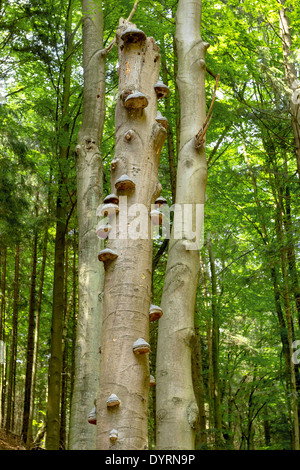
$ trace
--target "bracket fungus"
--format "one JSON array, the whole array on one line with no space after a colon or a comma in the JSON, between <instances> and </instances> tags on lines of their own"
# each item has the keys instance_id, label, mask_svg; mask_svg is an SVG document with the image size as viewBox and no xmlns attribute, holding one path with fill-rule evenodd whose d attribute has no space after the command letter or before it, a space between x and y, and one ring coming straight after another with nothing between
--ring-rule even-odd
<instances>
[{"instance_id":1,"label":"bracket fungus","mask_svg":"<svg viewBox=\"0 0 300 470\"><path fill-rule=\"evenodd\" d=\"M166 129L168 128L168 122L167 118L166 118L161 114L162 113L158 111L157 114L156 118L156 122L158 122L160 124Z\"/></svg>"},{"instance_id":2,"label":"bracket fungus","mask_svg":"<svg viewBox=\"0 0 300 470\"><path fill-rule=\"evenodd\" d=\"M157 99L162 99L166 97L169 93L169 91L170 91L168 86L164 84L161 80L159 80L154 87L157 97Z\"/></svg>"},{"instance_id":3,"label":"bracket fungus","mask_svg":"<svg viewBox=\"0 0 300 470\"><path fill-rule=\"evenodd\" d=\"M119 197L113 193L108 195L107 195L104 200L104 204L114 204L118 205L119 201Z\"/></svg>"},{"instance_id":4,"label":"bracket fungus","mask_svg":"<svg viewBox=\"0 0 300 470\"><path fill-rule=\"evenodd\" d=\"M150 351L150 345L142 338L140 338L134 342L133 347L133 352L136 354L142 354L149 353Z\"/></svg>"},{"instance_id":5,"label":"bracket fungus","mask_svg":"<svg viewBox=\"0 0 300 470\"><path fill-rule=\"evenodd\" d=\"M95 424L97 424L96 413L96 407L93 407L88 416L88 422L91 424L97 425Z\"/></svg>"},{"instance_id":6,"label":"bracket fungus","mask_svg":"<svg viewBox=\"0 0 300 470\"><path fill-rule=\"evenodd\" d=\"M109 235L109 233L111 229L112 228L110 224L102 224L97 227L96 232L97 236L102 239L107 239Z\"/></svg>"},{"instance_id":7,"label":"bracket fungus","mask_svg":"<svg viewBox=\"0 0 300 470\"><path fill-rule=\"evenodd\" d=\"M164 216L163 213L156 209L154 210L152 210L150 214L151 218L152 224L156 226L158 225L162 225L163 220Z\"/></svg>"},{"instance_id":8,"label":"bracket fungus","mask_svg":"<svg viewBox=\"0 0 300 470\"><path fill-rule=\"evenodd\" d=\"M129 109L143 109L147 107L148 105L148 98L142 93L138 91L135 91L127 96L124 102L124 106Z\"/></svg>"},{"instance_id":9,"label":"bracket fungus","mask_svg":"<svg viewBox=\"0 0 300 470\"><path fill-rule=\"evenodd\" d=\"M135 184L133 180L126 175L122 175L115 183L115 186L117 190L122 191L131 191L135 189Z\"/></svg>"},{"instance_id":10,"label":"bracket fungus","mask_svg":"<svg viewBox=\"0 0 300 470\"><path fill-rule=\"evenodd\" d=\"M145 33L141 30L135 27L128 27L121 35L121 39L125 42L123 43L131 44L141 42L145 42L147 37Z\"/></svg>"},{"instance_id":11,"label":"bracket fungus","mask_svg":"<svg viewBox=\"0 0 300 470\"><path fill-rule=\"evenodd\" d=\"M149 383L150 387L154 386L156 382L155 383L155 379L153 375L150 375L150 379Z\"/></svg>"},{"instance_id":12,"label":"bracket fungus","mask_svg":"<svg viewBox=\"0 0 300 470\"><path fill-rule=\"evenodd\" d=\"M162 196L158 197L155 201L155 205L156 207L160 207L166 205L167 205L167 200L163 197Z\"/></svg>"},{"instance_id":13,"label":"bracket fungus","mask_svg":"<svg viewBox=\"0 0 300 470\"><path fill-rule=\"evenodd\" d=\"M120 405L120 401L116 394L111 394L108 398L106 402L107 403L107 407L111 407L118 406Z\"/></svg>"},{"instance_id":14,"label":"bracket fungus","mask_svg":"<svg viewBox=\"0 0 300 470\"><path fill-rule=\"evenodd\" d=\"M158 320L163 314L163 313L162 309L158 306L151 304L150 307L149 314L149 318L150 322L152 322Z\"/></svg>"},{"instance_id":15,"label":"bracket fungus","mask_svg":"<svg viewBox=\"0 0 300 470\"><path fill-rule=\"evenodd\" d=\"M112 429L109 434L109 439L113 442L115 442L118 438L118 431L116 429Z\"/></svg>"},{"instance_id":16,"label":"bracket fungus","mask_svg":"<svg viewBox=\"0 0 300 470\"><path fill-rule=\"evenodd\" d=\"M115 215L119 212L119 208L117 204L109 203L103 205L101 211L101 215L105 217L111 217Z\"/></svg>"},{"instance_id":17,"label":"bracket fungus","mask_svg":"<svg viewBox=\"0 0 300 470\"><path fill-rule=\"evenodd\" d=\"M112 250L108 248L104 248L106 249L101 250L98 255L98 260L104 262L105 265L108 262L115 260L118 256L119 255Z\"/></svg>"}]
</instances>

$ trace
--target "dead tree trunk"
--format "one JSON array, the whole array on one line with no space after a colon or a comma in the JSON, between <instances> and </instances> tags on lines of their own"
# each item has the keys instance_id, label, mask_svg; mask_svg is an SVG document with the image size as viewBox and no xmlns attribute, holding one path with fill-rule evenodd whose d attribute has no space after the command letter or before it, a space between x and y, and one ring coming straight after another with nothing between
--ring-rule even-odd
<instances>
[{"instance_id":1,"label":"dead tree trunk","mask_svg":"<svg viewBox=\"0 0 300 470\"><path fill-rule=\"evenodd\" d=\"M149 373L147 346L149 339L149 311L151 295L152 257L152 241L150 233L143 238L134 229L140 210L142 231L148 229L151 224L149 214L151 206L162 189L157 179L160 152L166 137L166 129L156 121L157 113L157 98L164 96L164 91L155 88L159 77L160 56L158 48L153 38L146 38L145 34L130 23L124 23L121 19L117 34L117 41L119 57L119 91L116 109L115 138L115 154L111 169L111 191L116 192L120 199L119 214L111 219L110 224L119 223L115 236L109 235L107 247L114 252L115 260L108 262L103 251L98 259L103 260L106 271L105 278L103 323L102 328L100 390L97 402L97 449L140 450L147 448ZM140 339L147 343L143 349L139 349L139 344L133 344ZM122 223L127 216L126 201L128 208L128 216L126 224Z\"/></svg>"}]
</instances>

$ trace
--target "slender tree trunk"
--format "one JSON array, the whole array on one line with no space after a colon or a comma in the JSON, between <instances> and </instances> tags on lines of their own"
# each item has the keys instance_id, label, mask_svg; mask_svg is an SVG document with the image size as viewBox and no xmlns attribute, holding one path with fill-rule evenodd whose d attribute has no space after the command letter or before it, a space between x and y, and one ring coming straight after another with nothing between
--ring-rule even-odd
<instances>
[{"instance_id":1,"label":"slender tree trunk","mask_svg":"<svg viewBox=\"0 0 300 470\"><path fill-rule=\"evenodd\" d=\"M195 441L195 425L199 414L194 394L191 369L192 339L194 335L194 312L200 265L199 250L192 249L191 240L188 234L182 239L175 239L173 226L169 247L165 281L161 304L164 315L160 318L157 355L157 449L193 450ZM178 59L178 70L177 81L179 90L181 111L180 128L180 150L178 158L176 193L176 204L184 210L186 204L191 204L195 211L196 205L204 205L207 171L204 144L197 149L195 137L206 119L205 100L205 53L208 45L203 42L200 35L201 11L201 1L179 0L176 18L176 43ZM196 243L198 243L200 234L196 233Z\"/></svg>"},{"instance_id":2,"label":"slender tree trunk","mask_svg":"<svg viewBox=\"0 0 300 470\"><path fill-rule=\"evenodd\" d=\"M41 313L42 301L44 282L46 263L47 257L48 231L48 222L46 222L45 234L44 235L43 249L41 269L39 283L39 287L37 299L35 326L34 341L33 361L32 376L31 398L30 398L32 406L30 407L30 411L28 428L27 441L32 443L33 439L32 430L33 415L34 411L35 390L37 367L38 354L40 325Z\"/></svg>"},{"instance_id":3,"label":"slender tree trunk","mask_svg":"<svg viewBox=\"0 0 300 470\"><path fill-rule=\"evenodd\" d=\"M65 239L67 227L67 209L66 204L65 189L67 182L67 163L69 152L69 146L60 145L58 160L59 164L58 191L56 207L56 226L54 268L53 297L51 337L51 352L49 364L48 389L46 445L47 450L58 450L60 437L60 413L61 391L61 381L63 354L62 343L63 336L64 294L64 269ZM69 140L69 122L68 118L70 94L71 90L71 73L73 48L72 21L73 1L69 0L67 9L65 31L65 53L63 67L63 79L61 125L60 130L64 138L63 141Z\"/></svg>"},{"instance_id":4,"label":"slender tree trunk","mask_svg":"<svg viewBox=\"0 0 300 470\"><path fill-rule=\"evenodd\" d=\"M28 329L27 342L26 365L25 391L23 413L22 438L28 448L31 444L28 440L29 420L33 404L31 403L32 393L32 376L34 356L34 346L35 324L36 291L37 260L37 251L38 235L36 231L34 236L33 249L32 261L31 280L29 302Z\"/></svg>"},{"instance_id":5,"label":"slender tree trunk","mask_svg":"<svg viewBox=\"0 0 300 470\"><path fill-rule=\"evenodd\" d=\"M67 431L67 401L68 379L67 381L68 373L68 343L67 339L68 333L68 317L69 313L68 304L68 285L69 263L69 257L68 255L69 245L70 244L66 243L65 254L65 265L64 294L65 298L64 301L64 315L63 338L63 347L62 370L61 400L60 425L60 449L64 451L66 447Z\"/></svg>"},{"instance_id":6,"label":"slender tree trunk","mask_svg":"<svg viewBox=\"0 0 300 470\"><path fill-rule=\"evenodd\" d=\"M196 448L205 448L207 443L206 426L205 399L205 386L203 378L203 369L202 346L202 339L200 335L199 328L195 329L195 338L193 351L192 370L192 374L195 393L197 404L199 411L199 421L196 433Z\"/></svg>"},{"instance_id":7,"label":"slender tree trunk","mask_svg":"<svg viewBox=\"0 0 300 470\"><path fill-rule=\"evenodd\" d=\"M83 28L83 57L84 79L83 109L82 122L78 138L79 143L76 149L77 159L77 211L79 236L78 269L79 309L76 329L75 366L74 385L72 389L72 399L69 444L69 450L81 450L96 449L96 427L88 424L88 416L92 408L96 397L99 384L100 362L99 347L100 347L104 274L103 266L98 260L98 254L103 245L96 235L97 218L96 211L102 199L103 190L102 185L102 164L100 150L105 114L105 61L106 55L102 50L103 27L102 2L94 0L82 0Z\"/></svg>"},{"instance_id":8,"label":"slender tree trunk","mask_svg":"<svg viewBox=\"0 0 300 470\"><path fill-rule=\"evenodd\" d=\"M30 401L31 403L29 414L28 424L27 441L29 443L33 442L33 425L32 427L34 413L35 393L36 380L37 366L38 357L39 339L40 325L42 302L44 283L47 255L48 238L49 218L51 199L52 168L50 166L49 185L48 190L47 207L43 243L42 259L40 272L38 293L36 303L36 315L35 322L34 341L33 354L32 377L32 381Z\"/></svg>"},{"instance_id":9,"label":"slender tree trunk","mask_svg":"<svg viewBox=\"0 0 300 470\"><path fill-rule=\"evenodd\" d=\"M11 348L9 364L9 371L7 393L7 397L6 404L7 402L6 423L6 430L9 431L13 429L13 424L14 418L13 414L14 402L14 387L16 366L17 352L17 336L18 324L19 290L19 276L20 254L20 245L17 243L15 251L15 266L14 285L13 306L12 321L11 344Z\"/></svg>"},{"instance_id":10,"label":"slender tree trunk","mask_svg":"<svg viewBox=\"0 0 300 470\"><path fill-rule=\"evenodd\" d=\"M129 27L136 28L134 24L121 22L117 32L117 40L119 56L119 91L116 109L115 154L111 170L111 191L117 189L120 199L119 227L115 237L109 238L107 246L117 254L117 259L106 265L104 297L104 308L102 338L102 359L100 379L100 393L97 403L97 449L144 450L148 445L148 409L149 373L148 354L136 354L133 349L134 343L140 338L149 343L149 312L151 293L152 259L152 240L149 232L145 235L134 232L135 220L140 209L142 230L148 228L149 212L161 190L161 186L157 180L160 152L166 137L166 132L162 125L156 122L157 110L157 97L154 87L158 81L160 60L159 50L152 37L148 38L141 32L121 38L122 33ZM127 175L135 185L130 192L114 186L122 175ZM116 394L121 403L110 409L107 402L111 394ZM115 442L110 441L109 434L114 428L119 436ZM145 108L127 108L127 98L131 106L142 104ZM127 215L127 223L121 224ZM142 102L136 102L142 96ZM130 38L136 37L136 42ZM133 204L139 204L138 209Z\"/></svg>"},{"instance_id":11,"label":"slender tree trunk","mask_svg":"<svg viewBox=\"0 0 300 470\"><path fill-rule=\"evenodd\" d=\"M212 317L212 355L213 377L213 395L214 411L215 445L216 449L220 449L222 445L222 436L221 438L222 428L221 404L219 375L219 316L217 304L217 284L215 264L214 255L211 240L209 237L207 241L211 275L211 289L212 295L211 299Z\"/></svg>"},{"instance_id":12,"label":"slender tree trunk","mask_svg":"<svg viewBox=\"0 0 300 470\"><path fill-rule=\"evenodd\" d=\"M5 295L6 291L6 273L7 253L7 249L8 248L4 247L1 256L1 263L2 267L1 278L1 297L0 302L1 300L0 309L0 341L2 341L3 355L5 352L5 305L6 299ZM4 398L3 394L4 388L4 378L5 364L0 362L0 427L2 426L4 415Z\"/></svg>"}]
</instances>

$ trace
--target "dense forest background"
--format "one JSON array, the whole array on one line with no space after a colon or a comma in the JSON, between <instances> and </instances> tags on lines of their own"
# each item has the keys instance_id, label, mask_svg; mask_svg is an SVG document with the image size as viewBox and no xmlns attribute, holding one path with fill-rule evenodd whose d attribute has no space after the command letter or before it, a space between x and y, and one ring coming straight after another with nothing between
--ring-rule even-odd
<instances>
[{"instance_id":1,"label":"dense forest background","mask_svg":"<svg viewBox=\"0 0 300 470\"><path fill-rule=\"evenodd\" d=\"M207 110L211 104L217 75L220 79L213 107L213 115L206 137L208 176L204 231L204 244L201 250L201 276L198 289L195 322L197 337L193 357L194 384L199 408L202 412L197 432L196 449L214 449L219 430L223 449L295 449L295 417L298 413L300 378L296 356L294 369L289 360L300 337L299 245L299 151L296 135L300 127L292 106L300 104L299 83L300 4L295 0L280 2L276 0L203 0L201 37L210 44L206 57ZM16 2L3 0L0 4L0 338L5 346L6 359L0 366L0 407L1 427L20 435L25 432L27 441L43 447L46 420L48 373L50 350L55 245L58 196L63 203L65 223L63 365L60 420L61 448L67 448L71 401L74 376L74 349L78 308L78 232L77 227L75 150L81 119L83 92L81 18L81 5L79 0L24 0ZM169 122L167 139L162 151L159 172L164 196L170 205L176 200L176 165L179 146L179 103L176 82L176 49L174 44L176 0L140 0L133 22L149 36L153 36L161 50L161 77L170 89L170 95L158 107ZM104 195L110 194L109 169L114 153L114 120L118 81L116 48L112 48L107 58L106 77L106 114L101 149L103 168ZM103 4L104 24L104 47L113 40L120 17L127 17L133 6L127 0L104 0ZM166 265L167 244L165 240L155 239L153 258L153 303L160 304ZM150 393L149 428L150 448L155 447L155 386ZM152 350L150 356L151 367L155 370L157 325L151 325ZM290 23L289 36L281 34L280 10ZM32 413L27 409L30 396L34 404ZM219 403L214 398L216 389L219 393Z\"/></svg>"}]
</instances>

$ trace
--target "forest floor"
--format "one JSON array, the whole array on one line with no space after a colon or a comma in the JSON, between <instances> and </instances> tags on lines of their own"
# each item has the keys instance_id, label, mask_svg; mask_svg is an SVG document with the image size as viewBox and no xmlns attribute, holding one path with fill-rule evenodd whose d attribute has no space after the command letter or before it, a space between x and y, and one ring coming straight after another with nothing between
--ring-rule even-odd
<instances>
[{"instance_id":1,"label":"forest floor","mask_svg":"<svg viewBox=\"0 0 300 470\"><path fill-rule=\"evenodd\" d=\"M2 429L0 429L0 451L5 450L26 450L24 446L21 442L21 441L20 437L12 433L6 433L6 431Z\"/></svg>"}]
</instances>

